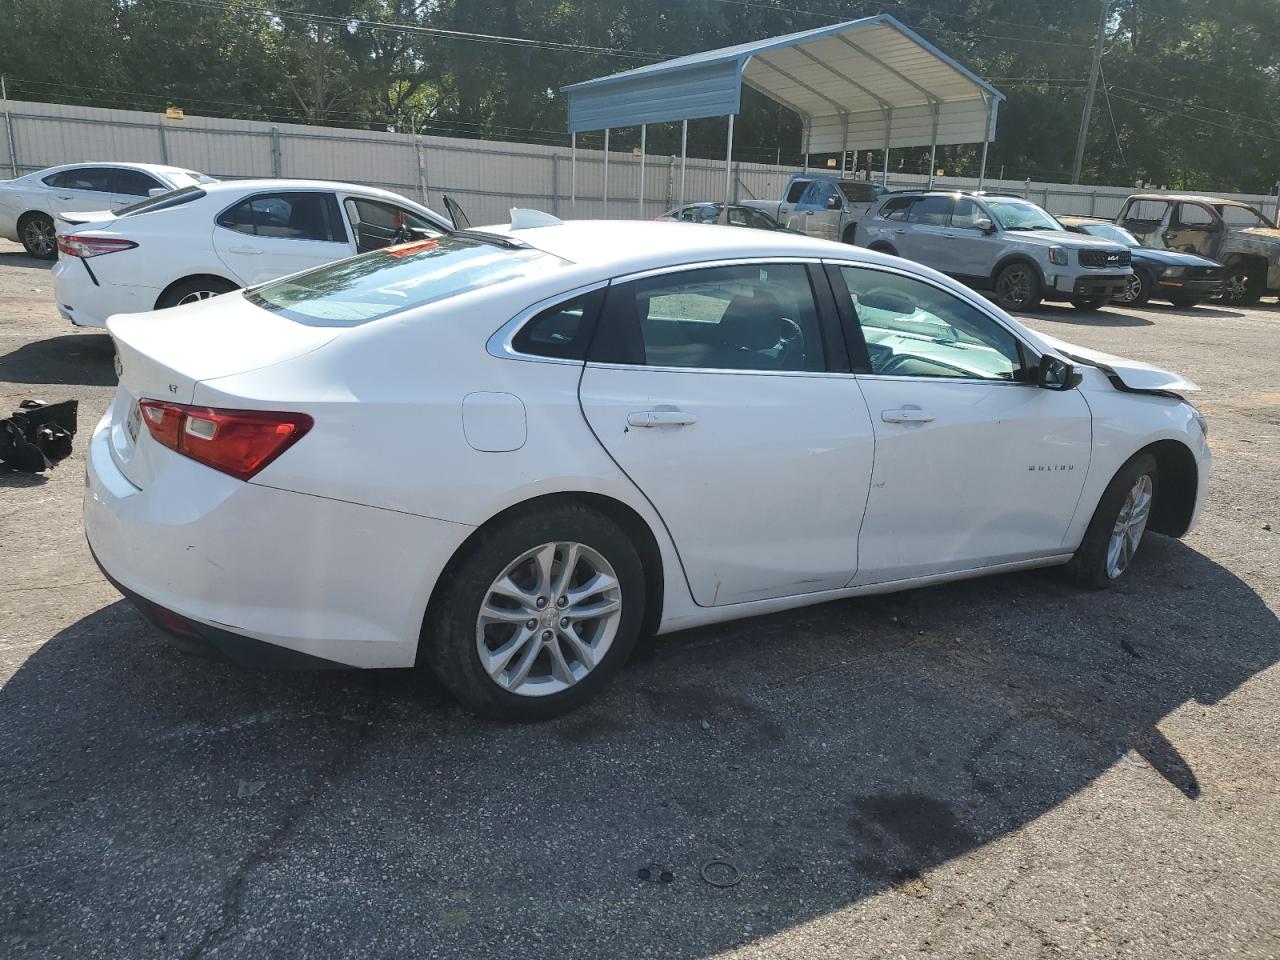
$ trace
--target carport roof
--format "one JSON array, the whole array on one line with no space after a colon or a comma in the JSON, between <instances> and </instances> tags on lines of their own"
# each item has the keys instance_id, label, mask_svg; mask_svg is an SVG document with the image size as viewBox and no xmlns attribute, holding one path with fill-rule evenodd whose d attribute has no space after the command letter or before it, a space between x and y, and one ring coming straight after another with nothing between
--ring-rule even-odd
<instances>
[{"instance_id":1,"label":"carport roof","mask_svg":"<svg viewBox=\"0 0 1280 960\"><path fill-rule=\"evenodd\" d=\"M737 114L740 110L743 83L800 114L806 129L806 152L828 152L857 147L898 147L981 142L994 138L996 110L1005 95L892 17L886 14L694 54L566 86L570 132Z\"/></svg>"}]
</instances>

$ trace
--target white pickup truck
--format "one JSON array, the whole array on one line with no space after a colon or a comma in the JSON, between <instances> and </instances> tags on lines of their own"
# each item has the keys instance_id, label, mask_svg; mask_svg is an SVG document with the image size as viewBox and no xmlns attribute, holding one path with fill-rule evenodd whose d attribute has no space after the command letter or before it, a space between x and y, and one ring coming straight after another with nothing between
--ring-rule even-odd
<instances>
[{"instance_id":1,"label":"white pickup truck","mask_svg":"<svg viewBox=\"0 0 1280 960\"><path fill-rule=\"evenodd\" d=\"M784 226L810 236L853 244L856 224L888 191L881 185L865 180L843 179L829 174L796 174L790 179L782 199L777 201L744 200L743 205L766 212Z\"/></svg>"}]
</instances>

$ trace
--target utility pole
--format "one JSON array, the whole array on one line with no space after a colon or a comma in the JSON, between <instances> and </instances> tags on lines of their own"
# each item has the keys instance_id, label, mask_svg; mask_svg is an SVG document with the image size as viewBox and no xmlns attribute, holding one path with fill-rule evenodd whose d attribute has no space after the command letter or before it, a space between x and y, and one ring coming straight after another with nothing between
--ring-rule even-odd
<instances>
[{"instance_id":1,"label":"utility pole","mask_svg":"<svg viewBox=\"0 0 1280 960\"><path fill-rule=\"evenodd\" d=\"M1072 184L1078 184L1080 180L1083 156L1099 72L1108 10L1108 0L1102 0L1092 64L1075 153L1072 180Z\"/></svg>"}]
</instances>

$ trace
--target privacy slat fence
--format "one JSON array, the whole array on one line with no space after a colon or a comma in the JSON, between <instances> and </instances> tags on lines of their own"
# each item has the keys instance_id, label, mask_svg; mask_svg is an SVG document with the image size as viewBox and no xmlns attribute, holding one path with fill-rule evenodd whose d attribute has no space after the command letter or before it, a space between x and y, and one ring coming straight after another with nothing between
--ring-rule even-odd
<instances>
[{"instance_id":1,"label":"privacy slat fence","mask_svg":"<svg viewBox=\"0 0 1280 960\"><path fill-rule=\"evenodd\" d=\"M671 207L680 196L679 158L657 155L645 157L645 201L639 200L640 160L632 153L610 152L608 167L608 204L604 200L604 153L579 148L575 178L568 147L379 132L318 126L189 116L179 121L144 112L12 100L1 103L0 175L16 176L61 163L81 161L130 161L167 163L227 178L275 176L340 180L384 187L443 211L442 195L452 195L463 207L474 224L506 222L511 206L539 208L563 217L654 218ZM986 189L1025 195L1055 213L1113 217L1134 188L988 179ZM737 199L776 199L796 168L743 162L734 164L732 186ZM722 199L726 190L723 162L691 159L687 163L684 195L687 201ZM1280 203L1276 196L1219 194L1249 201L1275 219ZM924 185L925 175L890 174L890 188ZM941 176L936 185L973 189L976 180Z\"/></svg>"}]
</instances>

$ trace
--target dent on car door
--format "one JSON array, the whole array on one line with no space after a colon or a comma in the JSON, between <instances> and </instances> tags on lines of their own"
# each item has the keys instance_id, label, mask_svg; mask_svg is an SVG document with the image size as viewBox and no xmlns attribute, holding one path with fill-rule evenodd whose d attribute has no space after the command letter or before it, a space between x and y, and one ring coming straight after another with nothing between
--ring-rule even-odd
<instances>
[{"instance_id":1,"label":"dent on car door","mask_svg":"<svg viewBox=\"0 0 1280 960\"><path fill-rule=\"evenodd\" d=\"M866 498L873 453L871 425L854 377L830 375L828 365L840 366L844 347L831 348L833 313L829 290L819 269L795 262L720 266L673 272L612 285L580 384L581 409L602 445L659 512L677 547L695 602L710 606L842 588L858 568L857 537ZM823 312L815 302L811 274L819 281Z\"/></svg>"},{"instance_id":2,"label":"dent on car door","mask_svg":"<svg viewBox=\"0 0 1280 960\"><path fill-rule=\"evenodd\" d=\"M858 583L885 582L1060 554L1089 466L1091 431L1089 408L1078 390L1052 391L1027 384L1026 353L1012 333L985 311L939 287L903 274L847 265L831 271L838 297L849 312L849 324L865 346L868 371L858 377L875 428L875 465L859 545Z\"/></svg>"}]
</instances>

